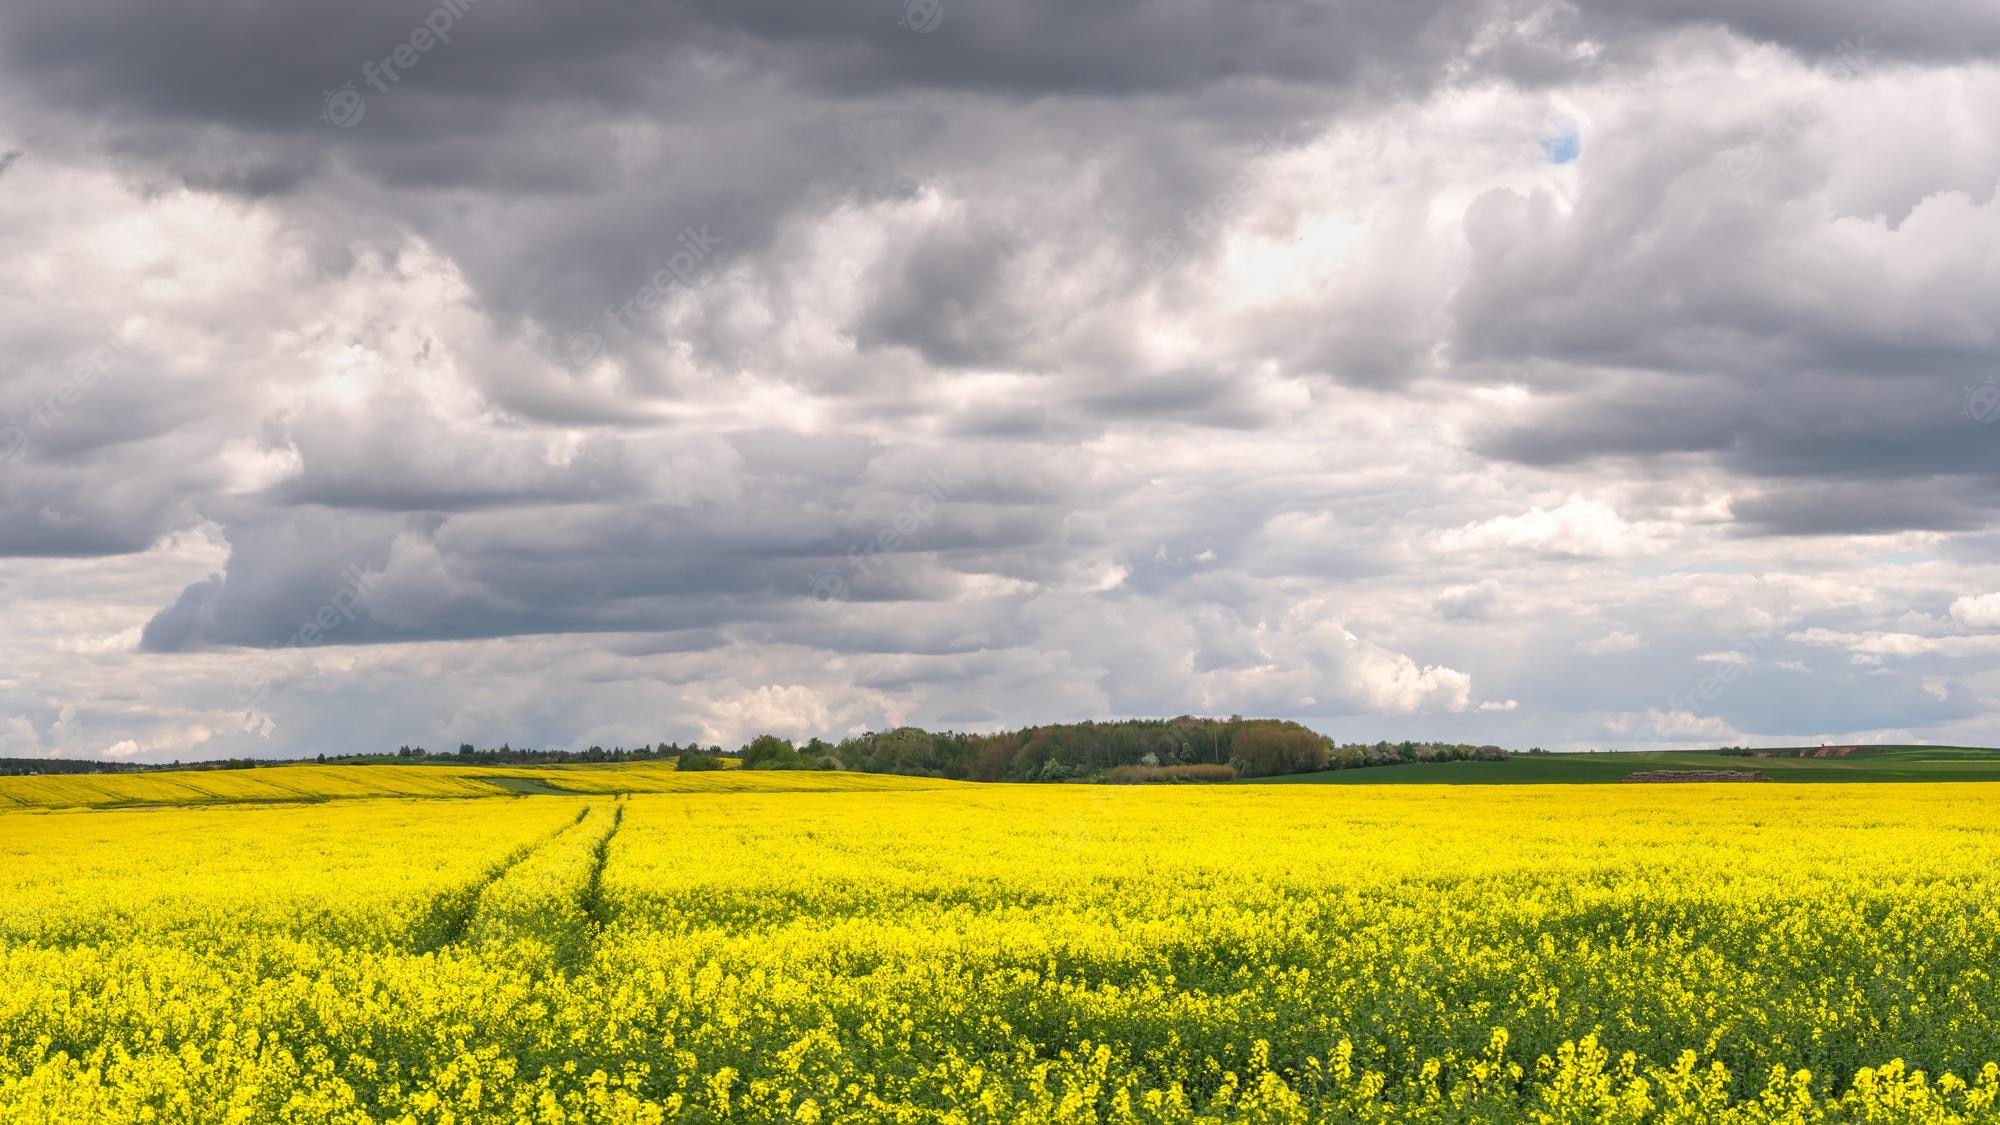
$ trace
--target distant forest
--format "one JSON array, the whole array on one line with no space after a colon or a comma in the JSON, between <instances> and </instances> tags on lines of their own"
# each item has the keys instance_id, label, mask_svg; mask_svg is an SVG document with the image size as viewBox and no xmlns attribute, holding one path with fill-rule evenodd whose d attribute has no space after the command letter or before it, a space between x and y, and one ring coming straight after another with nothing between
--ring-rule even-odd
<instances>
[{"instance_id":1,"label":"distant forest","mask_svg":"<svg viewBox=\"0 0 2000 1125\"><path fill-rule=\"evenodd\" d=\"M831 744L816 738L801 747L775 736L761 736L740 750L743 768L843 769L984 781L1165 780L1186 777L1212 779L1225 775L1249 777L1419 762L1505 759L1509 753L1499 747L1429 742L1341 744L1294 722L1263 719L1182 717L1173 719L1042 725L992 734L930 732L912 727L855 736ZM1210 767L1198 774L1190 767Z\"/></svg>"},{"instance_id":2,"label":"distant forest","mask_svg":"<svg viewBox=\"0 0 2000 1125\"><path fill-rule=\"evenodd\" d=\"M1420 762L1506 760L1509 752L1497 746L1415 741L1341 744L1296 723L1282 720L1183 718L1049 724L990 734L900 728L851 736L833 743L817 737L802 744L774 735L762 735L735 750L667 742L630 749L593 747L583 751L479 750L464 744L456 754L434 755L420 748L403 747L393 759L380 755L338 761L439 760L485 764L612 762L672 758L682 770L720 769L734 764L746 769L844 770L983 781L1162 780L1250 777Z\"/></svg>"},{"instance_id":3,"label":"distant forest","mask_svg":"<svg viewBox=\"0 0 2000 1125\"><path fill-rule=\"evenodd\" d=\"M123 762L69 759L16 758L0 758L0 776L60 774L136 773L151 768L163 768Z\"/></svg>"},{"instance_id":4,"label":"distant forest","mask_svg":"<svg viewBox=\"0 0 2000 1125\"><path fill-rule=\"evenodd\" d=\"M394 752L309 758L322 764L439 763L490 765L601 763L672 760L681 771L725 768L843 770L967 780L1047 782L1081 780L1137 781L1214 780L1425 762L1506 760L1510 753L1497 746L1434 742L1338 743L1297 723L1281 720L1182 716L1174 719L1050 724L988 734L903 728L851 736L832 743L817 737L802 744L773 735L762 735L735 750L667 741L633 748L596 746L577 751L460 745L454 753L404 745ZM0 761L0 772L119 772L150 768L243 769L282 763L248 759L165 765L21 759Z\"/></svg>"}]
</instances>

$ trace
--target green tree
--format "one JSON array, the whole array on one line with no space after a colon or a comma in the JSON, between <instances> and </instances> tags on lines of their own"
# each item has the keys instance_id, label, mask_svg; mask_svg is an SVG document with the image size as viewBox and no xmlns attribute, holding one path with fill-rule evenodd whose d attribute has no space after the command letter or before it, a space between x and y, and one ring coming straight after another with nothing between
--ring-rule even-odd
<instances>
[{"instance_id":1,"label":"green tree","mask_svg":"<svg viewBox=\"0 0 2000 1125\"><path fill-rule=\"evenodd\" d=\"M800 756L790 740L767 734L753 739L741 752L744 769L798 769L801 764Z\"/></svg>"}]
</instances>

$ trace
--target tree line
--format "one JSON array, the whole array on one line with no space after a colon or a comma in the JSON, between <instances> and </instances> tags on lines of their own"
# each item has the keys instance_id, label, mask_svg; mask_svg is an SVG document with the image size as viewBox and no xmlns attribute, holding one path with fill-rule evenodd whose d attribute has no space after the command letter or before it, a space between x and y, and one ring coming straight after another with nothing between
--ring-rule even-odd
<instances>
[{"instance_id":1,"label":"tree line","mask_svg":"<svg viewBox=\"0 0 2000 1125\"><path fill-rule=\"evenodd\" d=\"M632 748L592 746L582 750L477 747L463 742L452 752L405 745L392 752L328 755L296 760L329 764L434 764L523 765L672 761L677 770L712 770L721 768L843 770L980 781L1165 780L1216 780L1426 762L1506 760L1510 753L1497 746L1422 741L1339 743L1292 721L1182 716L1174 719L1046 724L986 734L904 727L855 735L831 742L815 736L802 744L774 735L760 735L737 749L668 740ZM246 769L291 763L263 758L163 764L45 759L0 759L0 773L135 772L165 769Z\"/></svg>"},{"instance_id":2,"label":"tree line","mask_svg":"<svg viewBox=\"0 0 2000 1125\"><path fill-rule=\"evenodd\" d=\"M655 744L626 748L619 745L609 749L596 745L580 750L514 748L505 742L498 748L479 749L468 743L461 743L455 752L431 752L420 746L402 746L393 754L366 754L331 757L320 755L317 761L330 764L366 764L384 762L442 763L496 765L605 763L681 758L692 755L727 755L720 746L703 746L692 741L685 746L668 740Z\"/></svg>"},{"instance_id":3,"label":"tree line","mask_svg":"<svg viewBox=\"0 0 2000 1125\"><path fill-rule=\"evenodd\" d=\"M1415 741L1340 744L1299 724L1282 720L1182 716L1174 719L1039 725L995 733L933 732L913 727L861 734L830 743L817 737L801 745L774 735L761 735L738 750L743 769L834 769L984 781L1056 781L1105 779L1122 768L1222 767L1240 778L1423 762L1506 760L1509 752L1497 746ZM1221 776L1212 769L1152 775L1164 778Z\"/></svg>"}]
</instances>

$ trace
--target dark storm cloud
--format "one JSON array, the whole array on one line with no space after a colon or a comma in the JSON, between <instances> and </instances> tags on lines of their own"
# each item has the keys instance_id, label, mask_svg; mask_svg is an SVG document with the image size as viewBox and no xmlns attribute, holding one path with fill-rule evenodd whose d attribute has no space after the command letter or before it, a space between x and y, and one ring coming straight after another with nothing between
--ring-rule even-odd
<instances>
[{"instance_id":1,"label":"dark storm cloud","mask_svg":"<svg viewBox=\"0 0 2000 1125\"><path fill-rule=\"evenodd\" d=\"M109 336L94 340L54 339L33 330L0 334L0 344L19 366L5 386L9 401L0 432L0 556L86 557L143 551L163 534L184 527L196 516L198 499L217 485L217 475L203 463L203 439L188 429L220 398L215 387L165 376L154 359Z\"/></svg>"},{"instance_id":2,"label":"dark storm cloud","mask_svg":"<svg viewBox=\"0 0 2000 1125\"><path fill-rule=\"evenodd\" d=\"M585 441L558 466L547 461L544 443L528 435L478 443L456 440L439 430L436 419L415 419L391 408L367 419L304 418L287 427L284 434L299 457L300 471L272 490L271 499L281 504L408 511L456 511L568 501L575 502L644 498L648 489L643 441L597 436Z\"/></svg>"},{"instance_id":3,"label":"dark storm cloud","mask_svg":"<svg viewBox=\"0 0 2000 1125\"><path fill-rule=\"evenodd\" d=\"M815 597L851 602L949 600L961 585L960 568L986 569L988 557L1026 551L1045 566L1061 567L1069 535L1052 512L1056 485L1016 472L983 470L942 457L923 462L872 455L865 441L760 431L736 435L749 475L718 479L718 493L677 504L636 498L535 506L521 501L463 505L456 512L399 513L407 492L361 489L343 509L320 505L254 510L227 521L228 571L194 584L147 625L141 643L155 651L282 644L356 573L366 576L365 593L325 643L364 644L544 633L676 630L761 621L781 635L858 651L870 635L818 614ZM468 500L473 472L462 479L442 475L425 485L424 497Z\"/></svg>"},{"instance_id":4,"label":"dark storm cloud","mask_svg":"<svg viewBox=\"0 0 2000 1125\"><path fill-rule=\"evenodd\" d=\"M573 331L645 283L682 229L709 223L725 238L724 263L764 249L773 224L789 210L901 191L942 167L968 168L968 152L936 166L937 137L892 128L876 152L856 140L888 115L914 116L899 92L918 87L1023 103L1072 98L1075 136L1105 139L1130 126L1092 120L1088 108L1118 97L1211 133L1193 167L1169 144L1116 178L1145 184L1160 214L1136 226L1140 236L1214 193L1231 160L1218 138L1244 139L1326 116L1338 99L1272 93L1282 88L1418 93L1445 77L1573 78L1613 51L1642 51L1646 34L1717 21L1805 52L1828 49L1806 32L1827 24L1794 4L1768 14L1630 4L1565 5L1474 0L1422 3L1164 3L943 5L943 24L927 35L897 26L902 8L875 0L556 7L471 4L383 90L364 78L419 28L427 10L383 2L290 12L251 6L93 2L19 7L7 18L6 59L38 110L103 115L140 127L96 133L178 168L192 184L251 195L316 189L344 165L397 197L374 202L450 250L498 319L531 318L553 332ZM936 231L880 267L879 292L858 330L863 344L905 343L946 366L983 359L1031 327L995 287L998 267L1022 232L973 227ZM1890 58L1975 49L1993 21L1962 4L1925 23L1903 20L1881 48ZM1328 341L1328 364L1364 382L1406 377L1412 350ZM534 218L493 239L493 215L423 193L457 188L536 201ZM351 80L369 103L365 117L346 130L318 121L321 91ZM1014 130L964 114L936 119L944 132L973 126L991 151L1009 149ZM615 126L644 121L657 139L635 147ZM841 99L822 109L791 87L823 87Z\"/></svg>"},{"instance_id":5,"label":"dark storm cloud","mask_svg":"<svg viewBox=\"0 0 2000 1125\"><path fill-rule=\"evenodd\" d=\"M1663 3L1658 0L1590 0L1573 6L1580 29L1593 36L1616 37L1651 29L1706 24L1726 27L1747 38L1781 46L1811 57L1832 53L1843 39L1862 44L1889 62L1946 63L1988 58L2000 53L2000 11L1982 0L1940 0L1913 8L1887 8L1870 0L1766 0L1752 5L1721 0Z\"/></svg>"},{"instance_id":6,"label":"dark storm cloud","mask_svg":"<svg viewBox=\"0 0 2000 1125\"><path fill-rule=\"evenodd\" d=\"M883 2L544 6L470 4L409 66L384 65L429 13L384 2L296 12L222 5L93 3L34 5L11 12L0 50L53 137L76 135L65 114L97 118L90 135L201 188L252 195L338 193L365 232L364 204L447 248L503 324L525 318L556 334L577 330L646 283L683 229L709 225L724 239L717 267L756 256L786 213L908 193L926 178L956 177L1028 142L1093 158L1132 133L1132 118L1105 98L1137 100L1136 112L1163 119L1149 152L1114 154L1121 167L1098 191L1114 225L1123 211L1135 247L1217 192L1251 139L1325 117L1345 88L1417 92L1449 72L1462 80L1532 49L1567 58L1563 21L1529 21L1538 6L1495 2L1242 4L946 5L944 26L928 35L897 26L901 7ZM858 328L863 345L906 344L947 366L986 358L1036 326L999 285L1001 263L1027 232L978 224L932 231L878 267L879 292ZM952 110L953 95L1058 107L1031 142L1017 122ZM322 92L353 82L368 108L349 129L320 121Z\"/></svg>"},{"instance_id":7,"label":"dark storm cloud","mask_svg":"<svg viewBox=\"0 0 2000 1125\"><path fill-rule=\"evenodd\" d=\"M1755 478L1809 478L1829 482L1946 482L1938 491L1957 493L1960 503L2000 504L2000 452L1994 431L1965 415L1963 388L1951 380L1890 374L1878 379L1773 371L1760 378L1643 377L1632 373L1606 373L1600 388L1562 397L1516 425L1485 436L1483 451L1526 464L1559 467L1606 457L1644 459L1684 453L1710 456L1732 470Z\"/></svg>"},{"instance_id":8,"label":"dark storm cloud","mask_svg":"<svg viewBox=\"0 0 2000 1125\"><path fill-rule=\"evenodd\" d=\"M1769 534L1840 535L1885 533L1908 530L1953 531L1977 530L1989 524L2000 501L1991 495L1990 488L1950 480L1888 483L1774 484L1768 493L1735 501L1731 512L1744 531Z\"/></svg>"},{"instance_id":9,"label":"dark storm cloud","mask_svg":"<svg viewBox=\"0 0 2000 1125\"><path fill-rule=\"evenodd\" d=\"M1271 421L1245 393L1246 380L1212 372L1175 370L1148 377L1137 377L1114 380L1079 397L1078 404L1091 412L1114 418L1142 418L1169 417L1201 421L1207 424L1255 430Z\"/></svg>"},{"instance_id":10,"label":"dark storm cloud","mask_svg":"<svg viewBox=\"0 0 2000 1125\"><path fill-rule=\"evenodd\" d=\"M1031 329L1027 310L1008 302L1002 272L1015 239L997 230L946 229L928 233L896 260L884 261L874 287L874 298L856 329L857 343L864 349L901 345L915 348L932 364L947 367L990 364L1016 347Z\"/></svg>"},{"instance_id":11,"label":"dark storm cloud","mask_svg":"<svg viewBox=\"0 0 2000 1125\"><path fill-rule=\"evenodd\" d=\"M84 557L144 551L162 535L186 525L196 513L182 492L188 483L168 477L128 478L108 466L93 472L55 471L15 465L0 476L0 556Z\"/></svg>"},{"instance_id":12,"label":"dark storm cloud","mask_svg":"<svg viewBox=\"0 0 2000 1125\"><path fill-rule=\"evenodd\" d=\"M1114 0L1086 6L1043 0L1001 6L945 1L927 33L913 33L901 4L877 0L800 3L783 0L686 0L663 4L503 5L469 1L392 85L474 104L512 98L626 105L643 98L663 62L788 72L847 93L921 86L1039 97L1055 94L1123 95L1199 89L1238 79L1327 85L1365 79L1408 91L1468 55L1510 78L1556 77L1575 66L1571 45L1589 40L1625 45L1644 33L1711 24L1804 52L1825 52L1829 27L1873 34L1888 58L1938 61L1976 57L2000 49L2000 17L1978 0L1943 3L1890 21L1864 0L1829 5L1797 0L1752 6L1600 0L1575 5L1497 0L1257 3ZM301 82L356 78L361 60L386 60L432 10L386 1L292 10L252 4L88 2L18 6L8 17L10 69L57 101L123 108L145 116L283 130L295 122Z\"/></svg>"},{"instance_id":13,"label":"dark storm cloud","mask_svg":"<svg viewBox=\"0 0 2000 1125\"><path fill-rule=\"evenodd\" d=\"M1806 98L1767 99L1678 126L1670 118L1690 115L1668 103L1604 122L1574 199L1504 189L1483 194L1465 214L1470 274L1452 298L1452 348L1459 379L1509 378L1542 391L1536 408L1476 439L1479 450L1520 464L1573 469L1612 458L1661 476L1712 464L1743 480L1734 508L1740 534L1835 534L1977 529L2000 509L2000 452L1966 395L2000 368L2000 336L1980 310L2000 300L1989 253L1968 233L1994 224L1994 164L1978 138L1941 137L1892 172L1854 155L1881 146L1901 128L1872 113L1858 85L1881 77L1865 69L1822 83ZM1746 144L1758 157L1752 165L1731 164ZM1973 20L1969 9L1942 18Z\"/></svg>"},{"instance_id":14,"label":"dark storm cloud","mask_svg":"<svg viewBox=\"0 0 2000 1125\"><path fill-rule=\"evenodd\" d=\"M26 459L54 467L87 470L108 460L139 455L132 447L160 439L159 453L175 454L186 444L174 437L210 412L225 409L228 392L160 356L146 353L98 326L92 336L80 327L52 334L45 325L23 325L12 331L0 330L0 343L14 367L4 385L7 401L0 403L0 414L22 429Z\"/></svg>"},{"instance_id":15,"label":"dark storm cloud","mask_svg":"<svg viewBox=\"0 0 2000 1125\"><path fill-rule=\"evenodd\" d=\"M229 528L230 556L228 572L194 584L147 625L141 643L152 651L184 651L219 646L283 646L346 590L360 591L337 607L341 621L323 628L320 643L348 645L565 632L668 631L709 626L758 613L756 606L733 603L741 595L769 592L776 573L791 572L797 589L806 589L806 567L752 554L732 557L700 537L700 529L654 513L627 512L623 537L609 540L609 516L516 509L495 523L472 516L392 517L294 511ZM574 535L593 535L590 553L555 549Z\"/></svg>"},{"instance_id":16,"label":"dark storm cloud","mask_svg":"<svg viewBox=\"0 0 2000 1125\"><path fill-rule=\"evenodd\" d=\"M1236 79L1339 84L1366 71L1401 84L1455 60L1476 35L1531 6L1490 3L1165 3L1123 0L1082 8L1047 0L1001 7L947 2L936 35L900 27L903 5L872 0L807 4L788 2L546 5L466 4L437 42L375 93L453 99L477 117L481 102L566 100L624 107L644 98L665 63L779 72L851 95L920 86L1035 97L1059 94L1119 95L1199 89ZM361 81L361 62L383 65L431 11L386 1L296 11L244 5L179 3L165 6L96 0L18 8L9 16L9 67L39 87L50 100L117 108L144 117L195 122L231 121L256 130L287 131L317 94L300 83Z\"/></svg>"}]
</instances>

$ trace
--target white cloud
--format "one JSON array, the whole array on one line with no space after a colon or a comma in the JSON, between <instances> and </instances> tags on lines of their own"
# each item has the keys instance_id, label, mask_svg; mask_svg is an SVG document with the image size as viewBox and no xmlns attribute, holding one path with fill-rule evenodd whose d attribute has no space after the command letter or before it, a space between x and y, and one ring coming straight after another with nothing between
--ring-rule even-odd
<instances>
[{"instance_id":1,"label":"white cloud","mask_svg":"<svg viewBox=\"0 0 2000 1125\"><path fill-rule=\"evenodd\" d=\"M1247 701L1245 715L1260 708L1268 713L1310 715L1457 713L1470 709L1471 677L1462 671L1440 664L1422 664L1402 652L1363 639L1327 615L1329 609L1321 600L1311 599L1295 604L1275 620L1263 623L1242 639L1247 643L1230 656L1233 666L1194 676L1195 695L1206 708L1220 709L1230 701Z\"/></svg>"},{"instance_id":2,"label":"white cloud","mask_svg":"<svg viewBox=\"0 0 2000 1125\"><path fill-rule=\"evenodd\" d=\"M1734 742L1740 735L1727 721L1716 715L1705 715L1683 710L1665 711L1655 709L1646 711L1645 721L1647 728L1666 741L1709 740Z\"/></svg>"},{"instance_id":3,"label":"white cloud","mask_svg":"<svg viewBox=\"0 0 2000 1125\"><path fill-rule=\"evenodd\" d=\"M1848 649L1858 657L1867 657L1873 663L1885 657L1908 658L1934 654L1958 657L2000 653L2000 635L1944 636L1930 637L1900 632L1851 632L1815 627L1789 634L1789 639L1812 646Z\"/></svg>"},{"instance_id":4,"label":"white cloud","mask_svg":"<svg viewBox=\"0 0 2000 1125\"><path fill-rule=\"evenodd\" d=\"M15 58L8 120L37 141L0 173L0 420L48 396L94 340L128 341L133 366L101 381L0 471L1 737L35 752L161 757L472 741L559 744L826 732L979 709L1006 721L1191 710L1380 718L1423 732L1550 742L1615 710L1638 726L1669 687L1750 659L1804 671L1786 645L1846 653L1779 692L1732 691L1717 704L1746 730L1812 730L1833 709L1849 728L1953 737L1991 728L1993 636L1999 612L1994 529L1993 427L1952 411L1962 388L1992 373L2000 142L1965 108L2000 99L2000 68L1919 51L1845 81L1804 55L1854 34L1805 7L1733 32L1729 13L1595 56L1552 21L1482 28L1478 4L1424 22L1417 47L1381 27L1382 97L1349 98L1338 51L1230 47L1284 85L1282 107L1214 76L1208 42L1178 42L1173 18L1140 20L1149 51L1024 36L968 47L967 86L902 113L900 55L855 89L783 71L797 45L759 40L786 19L727 25L714 66L668 66L618 99L565 100L561 64L616 70L618 59L551 50L515 59L514 93L460 87L444 72L359 129L289 133L261 108L290 96L255 84L312 67L190 68L247 82L243 107L167 105L146 145L105 143L104 104L144 116L153 99L94 90L139 22L54 4L100 56ZM245 652L135 650L150 619L185 596L211 644L259 644L295 629L327 597L314 568L363 553L377 584L371 641L295 655L246 734L231 682ZM708 222L725 241L712 279L677 287L631 332L601 318L662 263L684 225ZM963 466L968 485L864 575L843 554L877 537L933 465ZM1558 166L1538 146L1552 119L1574 120L1584 151ZM214 4L190 3L178 60L233 41L194 31ZM607 335L596 362L568 363L566 335L594 325ZM1335 122L1260 152L1256 137L1297 120ZM1536 701L1532 716L1472 694L1473 681ZM1104 90L1033 79L1078 63ZM843 578L847 600L814 605L816 576ZM1462 23L1481 45L1474 61L1440 40ZM1485 58L1556 67L1517 83ZM1424 59L1474 70L1439 84Z\"/></svg>"},{"instance_id":5,"label":"white cloud","mask_svg":"<svg viewBox=\"0 0 2000 1125\"><path fill-rule=\"evenodd\" d=\"M40 757L48 755L40 735L31 719L26 715L12 715L0 720L0 757Z\"/></svg>"},{"instance_id":6,"label":"white cloud","mask_svg":"<svg viewBox=\"0 0 2000 1125\"><path fill-rule=\"evenodd\" d=\"M1658 549L1664 545L1665 527L1634 526L1604 502L1574 497L1554 508L1535 507L1526 513L1471 522L1458 529L1442 532L1435 539L1442 550L1459 553L1507 549L1531 551L1547 555L1577 557L1615 557Z\"/></svg>"},{"instance_id":7,"label":"white cloud","mask_svg":"<svg viewBox=\"0 0 2000 1125\"><path fill-rule=\"evenodd\" d=\"M1439 665L1420 666L1409 657L1366 645L1361 651L1354 680L1363 700L1371 709L1388 714L1409 714L1430 710L1450 712L1464 711L1468 704L1472 680L1464 673Z\"/></svg>"},{"instance_id":8,"label":"white cloud","mask_svg":"<svg viewBox=\"0 0 2000 1125\"><path fill-rule=\"evenodd\" d=\"M1485 579L1475 584L1448 587L1439 594L1434 603L1436 609L1445 619L1462 620L1487 620L1498 610L1502 599L1502 588L1496 580Z\"/></svg>"},{"instance_id":9,"label":"white cloud","mask_svg":"<svg viewBox=\"0 0 2000 1125\"><path fill-rule=\"evenodd\" d=\"M1952 602L1949 612L1953 620L1966 627L1983 629L2000 628L2000 592L1990 594L1961 596Z\"/></svg>"},{"instance_id":10,"label":"white cloud","mask_svg":"<svg viewBox=\"0 0 2000 1125\"><path fill-rule=\"evenodd\" d=\"M1613 630L1597 640L1579 643L1575 646L1577 650L1594 655L1605 655L1633 651L1646 647L1646 641L1638 633L1622 630Z\"/></svg>"}]
</instances>

